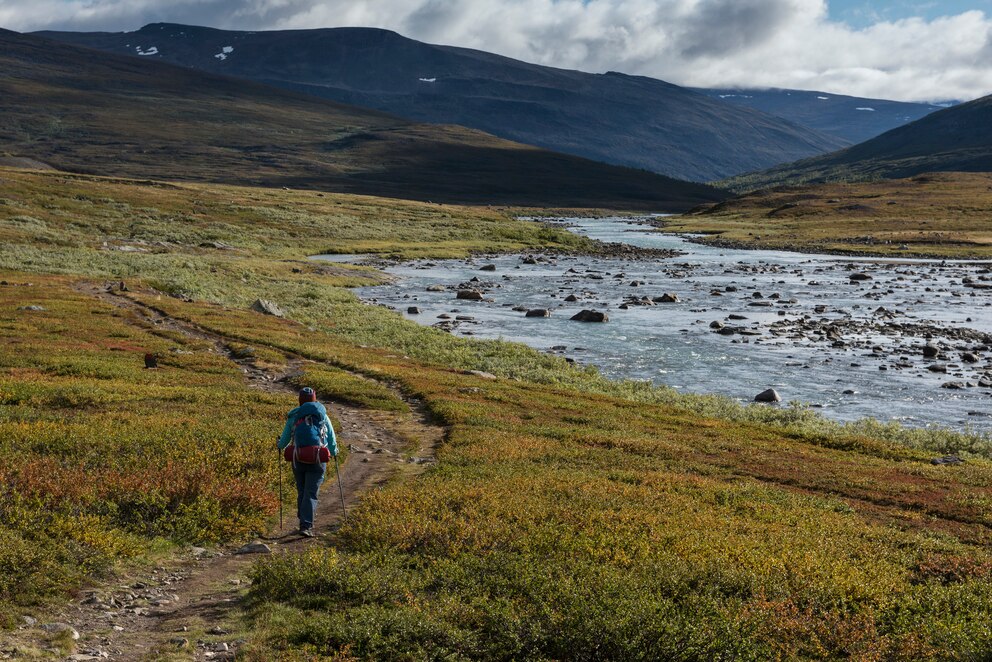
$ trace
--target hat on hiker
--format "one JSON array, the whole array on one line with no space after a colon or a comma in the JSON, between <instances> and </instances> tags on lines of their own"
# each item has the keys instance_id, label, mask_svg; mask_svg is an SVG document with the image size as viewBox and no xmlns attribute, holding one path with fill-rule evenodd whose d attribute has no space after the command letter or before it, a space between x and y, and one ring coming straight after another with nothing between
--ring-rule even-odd
<instances>
[{"instance_id":1,"label":"hat on hiker","mask_svg":"<svg viewBox=\"0 0 992 662\"><path fill-rule=\"evenodd\" d=\"M305 387L299 391L299 401L301 405L307 402L314 402L317 400L316 393L314 389L309 387Z\"/></svg>"}]
</instances>

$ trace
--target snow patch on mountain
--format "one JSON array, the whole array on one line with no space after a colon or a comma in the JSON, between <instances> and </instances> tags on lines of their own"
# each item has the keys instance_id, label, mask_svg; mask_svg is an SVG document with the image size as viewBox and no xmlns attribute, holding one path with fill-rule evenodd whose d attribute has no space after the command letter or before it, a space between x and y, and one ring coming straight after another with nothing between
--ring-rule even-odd
<instances>
[{"instance_id":1,"label":"snow patch on mountain","mask_svg":"<svg viewBox=\"0 0 992 662\"><path fill-rule=\"evenodd\" d=\"M234 48L230 46L225 46L221 48L221 52L214 55L214 57L222 61L227 59L228 55L234 51Z\"/></svg>"},{"instance_id":2,"label":"snow patch on mountain","mask_svg":"<svg viewBox=\"0 0 992 662\"><path fill-rule=\"evenodd\" d=\"M417 79L421 82L432 83L436 82L437 78L436 77L428 78L422 78L424 77Z\"/></svg>"},{"instance_id":3,"label":"snow patch on mountain","mask_svg":"<svg viewBox=\"0 0 992 662\"><path fill-rule=\"evenodd\" d=\"M862 111L875 112L875 109L871 107L859 107L855 109L858 111Z\"/></svg>"},{"instance_id":4,"label":"snow patch on mountain","mask_svg":"<svg viewBox=\"0 0 992 662\"><path fill-rule=\"evenodd\" d=\"M135 49L138 55L145 56L155 55L159 53L158 47L153 46L146 50L143 50L141 46L137 46Z\"/></svg>"}]
</instances>

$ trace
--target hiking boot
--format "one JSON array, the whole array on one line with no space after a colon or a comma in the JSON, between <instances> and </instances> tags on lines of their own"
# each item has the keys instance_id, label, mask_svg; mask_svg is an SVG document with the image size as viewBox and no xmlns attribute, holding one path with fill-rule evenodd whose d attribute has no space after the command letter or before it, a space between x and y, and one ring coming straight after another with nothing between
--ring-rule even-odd
<instances>
[{"instance_id":1,"label":"hiking boot","mask_svg":"<svg viewBox=\"0 0 992 662\"><path fill-rule=\"evenodd\" d=\"M314 533L312 529L313 528L307 528L305 529L300 529L299 533L303 536L312 538L314 537Z\"/></svg>"}]
</instances>

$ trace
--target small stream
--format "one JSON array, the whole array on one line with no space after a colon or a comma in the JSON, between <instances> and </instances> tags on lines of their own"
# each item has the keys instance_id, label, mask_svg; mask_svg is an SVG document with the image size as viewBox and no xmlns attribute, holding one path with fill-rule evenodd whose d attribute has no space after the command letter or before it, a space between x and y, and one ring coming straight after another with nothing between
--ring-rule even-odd
<instances>
[{"instance_id":1,"label":"small stream","mask_svg":"<svg viewBox=\"0 0 992 662\"><path fill-rule=\"evenodd\" d=\"M765 388L775 388L785 400L806 402L841 421L869 417L917 426L934 425L992 433L992 280L989 263L875 259L714 248L655 231L634 219L566 219L572 230L599 240L683 251L683 256L667 259L632 259L580 256L506 255L457 260L412 262L385 269L398 278L394 284L358 290L363 299L391 306L423 325L447 325L455 334L516 341L587 364L594 364L607 376L648 380L688 392L723 394L747 402ZM569 319L584 308L608 313L608 323L581 323ZM455 300L456 290L469 286L484 292L485 301ZM521 309L550 309L550 317L528 318ZM649 302L665 294L675 295L679 302ZM923 357L928 344L940 353L934 358ZM444 291L428 292L427 287L441 285ZM728 327L721 336L714 322ZM484 265L495 265L495 271L481 271ZM420 314L405 313L413 305ZM339 262L342 256L321 256Z\"/></svg>"}]
</instances>

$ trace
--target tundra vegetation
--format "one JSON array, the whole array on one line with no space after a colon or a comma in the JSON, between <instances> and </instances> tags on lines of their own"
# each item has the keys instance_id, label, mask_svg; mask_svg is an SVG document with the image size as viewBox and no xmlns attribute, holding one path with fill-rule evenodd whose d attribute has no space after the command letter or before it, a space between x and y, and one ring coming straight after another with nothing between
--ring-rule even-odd
<instances>
[{"instance_id":1,"label":"tundra vegetation","mask_svg":"<svg viewBox=\"0 0 992 662\"><path fill-rule=\"evenodd\" d=\"M264 530L278 503L269 455L286 402L246 386L236 365L198 341L149 325L89 293L82 284L126 281L131 297L226 338L232 349L277 364L289 353L321 361L305 378L341 400L390 411L404 407L385 384L418 398L448 431L437 465L414 480L398 480L368 495L328 546L257 563L244 613L253 638L238 654L246 659L794 659L984 659L992 654L992 469L989 439L962 433L907 429L875 423L837 425L801 408L746 407L723 398L682 395L646 384L604 380L596 371L510 343L463 339L405 321L392 311L360 303L347 288L377 281L373 270L308 262L303 256L326 251L450 257L476 250L593 249L589 243L560 231L509 219L494 211L308 192L145 182L2 169L0 216L0 499L0 607L7 623L128 561L137 562L186 543L222 543ZM272 300L288 313L285 320L249 310L256 297ZM935 467L931 456L959 452L965 464ZM159 354L161 370L141 370L141 356L149 351Z\"/></svg>"},{"instance_id":2,"label":"tundra vegetation","mask_svg":"<svg viewBox=\"0 0 992 662\"><path fill-rule=\"evenodd\" d=\"M930 257L954 259L992 259L992 219L988 213L992 203L992 176L984 173L933 173L904 179L776 187L751 193L727 202L701 207L688 214L668 219L664 229L675 232L704 234L703 242L726 246L896 257Z\"/></svg>"}]
</instances>

